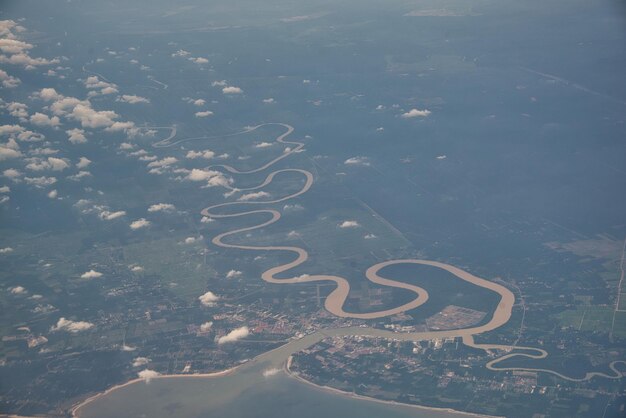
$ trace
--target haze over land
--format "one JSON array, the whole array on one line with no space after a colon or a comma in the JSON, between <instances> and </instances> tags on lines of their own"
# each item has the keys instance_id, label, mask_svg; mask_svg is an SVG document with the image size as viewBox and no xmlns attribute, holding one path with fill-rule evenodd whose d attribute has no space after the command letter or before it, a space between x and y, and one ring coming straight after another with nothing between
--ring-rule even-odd
<instances>
[{"instance_id":1,"label":"haze over land","mask_svg":"<svg viewBox=\"0 0 626 418\"><path fill-rule=\"evenodd\" d=\"M0 9L0 413L60 416L260 416L442 417L466 415L525 417L619 417L625 412L626 300L623 286L626 233L625 23L623 10L608 1L409 1L287 2L219 1L45 2L7 1Z\"/></svg>"}]
</instances>

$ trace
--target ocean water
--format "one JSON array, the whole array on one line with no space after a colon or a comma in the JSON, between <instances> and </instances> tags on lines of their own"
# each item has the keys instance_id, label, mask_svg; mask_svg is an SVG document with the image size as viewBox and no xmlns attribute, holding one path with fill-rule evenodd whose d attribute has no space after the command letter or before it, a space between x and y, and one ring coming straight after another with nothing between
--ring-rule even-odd
<instances>
[{"instance_id":1,"label":"ocean water","mask_svg":"<svg viewBox=\"0 0 626 418\"><path fill-rule=\"evenodd\" d=\"M145 417L162 418L175 416L180 418L193 417L221 417L242 418L263 417L286 418L290 417L313 418L328 416L350 418L377 418L381 417L396 418L410 417L427 418L446 418L467 416L451 412L430 410L401 405L386 404L339 395L301 382L281 372L272 376L264 377L261 370L216 378L186 378L156 379L148 383L139 382L110 393L98 399L80 411L79 416L84 418L125 417Z\"/></svg>"},{"instance_id":2,"label":"ocean water","mask_svg":"<svg viewBox=\"0 0 626 418\"><path fill-rule=\"evenodd\" d=\"M148 417L155 418L176 416L180 418L213 417L247 418L260 417L286 418L290 417L313 418L324 416L351 418L377 418L381 417L398 418L406 417L437 418L467 417L467 414L387 403L343 395L301 381L284 373L283 366L290 355L312 345L327 335L347 335L365 331L372 335L383 335L383 330L347 328L312 334L265 353L237 368L228 375L216 377L179 376L140 381L118 388L97 398L74 411L80 418L131 417ZM275 372L268 376L270 370Z\"/></svg>"}]
</instances>

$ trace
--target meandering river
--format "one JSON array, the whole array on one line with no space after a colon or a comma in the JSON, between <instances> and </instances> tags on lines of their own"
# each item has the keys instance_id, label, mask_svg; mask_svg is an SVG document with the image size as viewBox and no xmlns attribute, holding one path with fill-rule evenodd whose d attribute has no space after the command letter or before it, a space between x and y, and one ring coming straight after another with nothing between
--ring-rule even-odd
<instances>
[{"instance_id":1,"label":"meandering river","mask_svg":"<svg viewBox=\"0 0 626 418\"><path fill-rule=\"evenodd\" d=\"M589 373L582 379L574 379L550 370L522 368L497 368L496 363L515 356L539 359L548 356L546 351L539 348L475 343L473 336L491 331L507 323L511 316L515 300L514 294L502 285L476 276L455 266L436 261L417 259L390 260L373 265L365 273L366 279L378 285L403 289L414 294L414 298L405 304L387 309L366 313L348 312L343 309L350 290L349 282L345 278L326 274L289 276L288 271L307 262L308 254L305 249L292 246L254 246L239 242L234 237L253 230L266 227L280 220L281 214L278 210L262 208L232 212L231 207L240 208L277 203L296 198L309 190L314 180L312 173L301 169L284 169L271 172L258 186L242 189L229 188L235 191L246 191L259 189L271 183L277 174L288 173L304 176L304 184L297 192L269 201L240 201L217 204L202 210L202 215L215 219L243 217L255 214L265 214L269 219L258 224L221 233L212 239L213 244L220 247L252 251L281 251L295 254L292 261L270 268L262 274L262 279L270 283L283 284L324 281L334 282L335 287L325 300L325 309L339 317L365 319L382 318L417 308L428 300L428 291L420 287L383 277L385 267L397 264L421 264L445 270L462 280L497 293L501 299L485 324L474 327L450 330L406 333L359 327L322 330L290 342L281 347L261 355L237 368L217 374L160 376L147 381L137 379L90 398L73 409L74 416L87 418L116 417L241 417L271 416L277 418L297 416L301 418L328 416L339 416L343 418L406 417L441 418L467 416L465 413L404 405L344 395L337 396L337 391L317 387L288 376L284 370L289 357L328 336L367 336L410 341L429 340L437 338L460 337L466 345L485 350L497 350L507 354L486 364L490 370L531 370L551 373L568 380L583 380L595 377L619 378L623 375L611 364L613 375L595 372ZM294 131L292 126L284 124L264 124L242 131L249 132L266 125L279 125L287 130L276 138L276 142L291 146L283 154L255 169L242 171L228 165L215 165L211 169L222 169L236 176L261 172L305 147L303 143L285 140ZM154 145L160 147L174 146L187 140L172 141L177 131L174 127L169 137Z\"/></svg>"}]
</instances>

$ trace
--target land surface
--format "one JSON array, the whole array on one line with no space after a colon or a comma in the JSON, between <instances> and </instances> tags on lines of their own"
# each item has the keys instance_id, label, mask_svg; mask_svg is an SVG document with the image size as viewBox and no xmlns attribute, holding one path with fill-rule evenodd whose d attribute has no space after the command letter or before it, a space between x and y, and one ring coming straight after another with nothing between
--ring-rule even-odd
<instances>
[{"instance_id":1,"label":"land surface","mask_svg":"<svg viewBox=\"0 0 626 418\"><path fill-rule=\"evenodd\" d=\"M626 90L622 79L626 62L623 10L610 1L552 0L545 2L498 0L387 2L327 2L152 0L99 2L22 0L4 2L0 16L0 413L28 416L140 416L303 416L447 416L468 413L488 416L606 418L621 417L626 409L626 292L624 282L626 240L624 151Z\"/></svg>"}]
</instances>

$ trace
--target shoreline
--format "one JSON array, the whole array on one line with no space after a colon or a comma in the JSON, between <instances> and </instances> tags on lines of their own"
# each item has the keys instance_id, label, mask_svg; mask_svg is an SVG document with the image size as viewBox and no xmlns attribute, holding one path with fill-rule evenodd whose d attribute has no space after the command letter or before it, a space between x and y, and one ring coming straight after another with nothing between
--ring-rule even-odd
<instances>
[{"instance_id":1,"label":"shoreline","mask_svg":"<svg viewBox=\"0 0 626 418\"><path fill-rule=\"evenodd\" d=\"M242 363L242 364L220 371L208 373L182 374L165 374L156 376L149 378L135 378L128 381L111 387L102 392L97 393L76 404L69 409L72 418L80 418L79 410L90 403L115 391L136 383L144 382L148 383L150 380L163 379L192 378L214 378L226 376L232 374L237 369L246 363Z\"/></svg>"},{"instance_id":2,"label":"shoreline","mask_svg":"<svg viewBox=\"0 0 626 418\"><path fill-rule=\"evenodd\" d=\"M386 400L373 397L345 391L325 385L320 385L308 380L295 372L291 371L290 367L292 362L292 356L290 356L283 369L288 377L310 386L318 390L353 399L364 401L374 402L387 405L396 406L419 409L425 411L444 412L479 418L504 418L506 417L499 416L487 415L475 413L456 410L451 408L435 407L407 403L396 401Z\"/></svg>"},{"instance_id":3,"label":"shoreline","mask_svg":"<svg viewBox=\"0 0 626 418\"><path fill-rule=\"evenodd\" d=\"M308 171L291 167L271 172L261 184L244 190L256 190L272 182L274 176L282 172L297 172L305 176L305 184L298 192L269 201L241 201L216 204L203 209L200 214L213 218L232 218L258 213L268 213L272 217L263 223L227 231L212 237L212 243L218 247L257 251L276 251L296 253L297 257L292 261L270 268L262 273L261 278L267 283L283 284L324 281L334 282L336 287L325 299L324 306L329 313L341 318L374 319L389 316L419 307L428 300L428 292L420 287L380 276L378 272L389 266L399 264L424 265L447 271L461 280L496 293L500 298L487 323L466 328L446 330L436 330L401 333L367 327L352 327L329 329L319 329L315 332L287 342L271 350L262 353L229 369L211 373L158 375L150 378L135 378L89 397L68 409L73 418L78 418L83 408L117 390L142 381L148 382L153 379L212 378L227 376L244 366L249 367L267 361L274 367L282 367L287 375L318 389L354 399L370 401L391 405L462 415L471 417L494 418L498 417L460 411L449 408L437 408L385 400L343 391L332 387L318 385L290 371L292 355L326 337L345 336L349 335L414 341L453 337L462 339L463 344L486 351L502 350L508 353L487 363L486 367L492 371L529 370L517 368L494 368L494 364L515 356L522 356L534 359L546 358L548 354L544 349L485 343L475 343L474 336L495 330L510 321L516 297L511 290L501 284L476 276L460 268L439 261L420 259L399 259L380 262L369 267L364 274L368 280L379 285L411 291L416 295L412 301L397 307L381 311L362 314L343 311L350 288L349 282L343 277L325 274L307 275L281 279L274 277L307 262L309 255L304 248L280 245L258 246L222 242L225 237L265 227L279 221L282 212L272 209L261 209L232 213L213 213L212 210L222 207L243 204L250 205L279 203L296 197L307 192L313 184L314 176ZM259 172L305 147L303 142L284 140L295 130L291 125L279 123L266 123L229 136L251 131L267 125L280 125L287 130L276 138L276 142L296 146L287 152L254 169L242 171L228 165L213 165L234 174L249 174ZM164 144L176 135L175 125L169 137L152 145L156 147L167 147L176 145L184 140ZM511 352L517 349L532 350L539 354ZM590 373L587 378L598 375L609 377L604 374ZM625 375L612 368L618 378ZM564 377L556 372L551 373Z\"/></svg>"}]
</instances>

